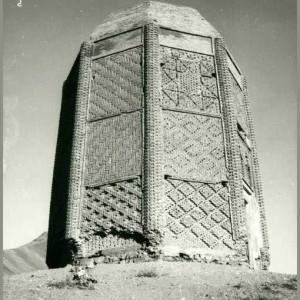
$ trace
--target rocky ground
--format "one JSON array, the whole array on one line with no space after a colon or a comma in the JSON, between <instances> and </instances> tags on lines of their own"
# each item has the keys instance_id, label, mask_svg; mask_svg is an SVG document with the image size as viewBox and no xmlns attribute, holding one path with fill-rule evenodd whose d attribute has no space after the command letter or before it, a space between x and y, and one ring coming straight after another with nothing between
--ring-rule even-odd
<instances>
[{"instance_id":1,"label":"rocky ground","mask_svg":"<svg viewBox=\"0 0 300 300\"><path fill-rule=\"evenodd\" d=\"M155 262L129 263L114 264L102 263L90 266L91 268L82 267L76 270L71 266L61 269L43 270L14 275L4 275L3 299L28 299L32 300L53 299L105 299L109 300L116 299L136 300L140 299L147 300L164 299L168 300L219 299L297 299L297 281L295 275L278 274L265 271L255 271L242 267L194 262L176 262L159 261ZM87 280L85 285L78 278L83 275Z\"/></svg>"}]
</instances>

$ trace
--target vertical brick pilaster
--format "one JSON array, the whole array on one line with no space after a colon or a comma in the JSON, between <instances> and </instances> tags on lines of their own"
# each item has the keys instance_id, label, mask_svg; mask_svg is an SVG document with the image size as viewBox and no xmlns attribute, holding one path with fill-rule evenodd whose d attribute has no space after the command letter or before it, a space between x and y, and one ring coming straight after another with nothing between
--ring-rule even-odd
<instances>
[{"instance_id":1,"label":"vertical brick pilaster","mask_svg":"<svg viewBox=\"0 0 300 300\"><path fill-rule=\"evenodd\" d=\"M230 193L230 203L232 219L233 238L236 240L240 237L240 231L242 220L242 194L243 190L242 181L242 174L240 168L240 158L238 145L238 141L236 120L234 112L233 94L228 66L226 47L224 41L220 38L215 38L215 47L216 59L221 101L225 131L226 141L226 148L228 159L228 178Z\"/></svg>"},{"instance_id":2,"label":"vertical brick pilaster","mask_svg":"<svg viewBox=\"0 0 300 300\"><path fill-rule=\"evenodd\" d=\"M145 61L144 106L144 165L143 180L144 192L143 215L143 222L145 230L145 234L148 239L150 244L155 245L161 243L163 226L162 217L163 191L163 129L162 121L163 123L160 91L161 85L160 72L159 49L158 32L159 28L154 24L147 24L144 29L144 57Z\"/></svg>"},{"instance_id":3,"label":"vertical brick pilaster","mask_svg":"<svg viewBox=\"0 0 300 300\"><path fill-rule=\"evenodd\" d=\"M261 224L263 239L264 248L268 249L269 245L268 241L267 226L265 216L265 212L263 195L262 190L262 183L260 175L259 164L258 160L256 140L255 136L253 120L250 108L250 105L248 97L248 91L246 79L243 76L243 89L244 103L246 111L248 124L249 128L250 139L252 147L252 159L253 163L254 183L255 194L258 200L260 211L260 216Z\"/></svg>"},{"instance_id":4,"label":"vertical brick pilaster","mask_svg":"<svg viewBox=\"0 0 300 300\"><path fill-rule=\"evenodd\" d=\"M86 114L88 102L90 78L91 54L91 42L83 42L80 52L79 79L76 98L74 128L72 145L71 156L70 178L69 185L68 201L67 212L66 239L72 239L77 240L79 234L78 230L78 221L82 194L84 153L86 129Z\"/></svg>"}]
</instances>

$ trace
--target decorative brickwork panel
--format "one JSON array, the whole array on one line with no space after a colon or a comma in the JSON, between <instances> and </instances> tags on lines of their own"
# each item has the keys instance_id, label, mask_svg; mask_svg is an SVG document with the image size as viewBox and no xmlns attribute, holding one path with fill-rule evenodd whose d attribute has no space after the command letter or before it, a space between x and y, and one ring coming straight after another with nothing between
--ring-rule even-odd
<instances>
[{"instance_id":1,"label":"decorative brickwork panel","mask_svg":"<svg viewBox=\"0 0 300 300\"><path fill-rule=\"evenodd\" d=\"M240 224L242 209L241 205L242 191L242 175L240 171L240 154L238 146L238 140L237 125L233 93L231 75L228 66L226 46L223 40L219 38L215 38L215 44L216 62L217 66L220 91L220 97L222 105L223 118L224 122L224 128L226 139L226 150L228 166L228 180L230 191L230 205L232 213L233 235L235 242L240 236Z\"/></svg>"},{"instance_id":2,"label":"decorative brickwork panel","mask_svg":"<svg viewBox=\"0 0 300 300\"><path fill-rule=\"evenodd\" d=\"M243 178L247 183L249 186L253 186L253 175L252 162L251 155L252 155L250 150L246 145L244 141L240 138L239 143L240 153L241 165L241 169L243 177Z\"/></svg>"},{"instance_id":3,"label":"decorative brickwork panel","mask_svg":"<svg viewBox=\"0 0 300 300\"><path fill-rule=\"evenodd\" d=\"M80 53L64 86L59 135L53 182L47 253L47 264L51 267L63 267L84 257L104 255L102 250L125 247L114 252L131 252L135 249L165 249L165 254L174 246L187 249L195 253L233 254L236 261L243 265L247 258L247 248L253 232L263 234L256 252L261 255L261 266L266 269L269 264L268 241L265 212L253 124L248 98L246 81L220 35L200 15L189 8L181 8L147 1L143 5L109 16L87 42L83 43ZM256 221L255 230L251 231L251 221ZM243 197L244 190L248 201L246 207Z\"/></svg>"},{"instance_id":4,"label":"decorative brickwork panel","mask_svg":"<svg viewBox=\"0 0 300 300\"><path fill-rule=\"evenodd\" d=\"M85 174L85 185L98 185L119 179L141 174L141 157L142 153L141 138L141 116L140 112L133 112L135 113L125 114L115 117L102 120L95 122L88 123L87 140Z\"/></svg>"},{"instance_id":5,"label":"decorative brickwork panel","mask_svg":"<svg viewBox=\"0 0 300 300\"><path fill-rule=\"evenodd\" d=\"M233 98L235 113L236 118L240 125L247 134L249 132L248 127L247 116L244 103L244 97L243 92L234 77L231 72L229 72L230 76L231 85L232 85Z\"/></svg>"},{"instance_id":6,"label":"decorative brickwork panel","mask_svg":"<svg viewBox=\"0 0 300 300\"><path fill-rule=\"evenodd\" d=\"M164 173L174 177L186 178L198 180L203 179L207 181L218 181L226 179L226 172L223 135L221 120L220 118L170 111L164 111L164 142L165 158Z\"/></svg>"},{"instance_id":7,"label":"decorative brickwork panel","mask_svg":"<svg viewBox=\"0 0 300 300\"><path fill-rule=\"evenodd\" d=\"M220 183L214 184L210 184L168 179L165 182L165 210L166 218L165 238L166 244L173 244L185 247L196 247L216 249L233 249L233 244L232 237L228 189Z\"/></svg>"},{"instance_id":8,"label":"decorative brickwork panel","mask_svg":"<svg viewBox=\"0 0 300 300\"><path fill-rule=\"evenodd\" d=\"M215 71L215 66L213 56L201 54L175 49L165 47L161 47L161 62L162 84L162 98L164 107L180 109L217 114L220 114L220 109Z\"/></svg>"},{"instance_id":9,"label":"decorative brickwork panel","mask_svg":"<svg viewBox=\"0 0 300 300\"><path fill-rule=\"evenodd\" d=\"M265 208L263 196L262 186L262 182L260 174L258 156L257 152L256 141L253 122L252 114L251 114L247 88L247 83L245 78L243 78L244 101L248 119L249 125L249 134L251 142L252 148L253 175L253 183L256 197L257 197L259 205L261 225L263 237L263 242L264 246L261 250L263 264L263 268L266 269L268 268L270 262L269 259L270 259L268 250L269 246L268 237L266 217L265 212Z\"/></svg>"},{"instance_id":10,"label":"decorative brickwork panel","mask_svg":"<svg viewBox=\"0 0 300 300\"><path fill-rule=\"evenodd\" d=\"M133 111L141 108L141 102L143 95L142 77L141 56L142 47L136 48L102 58L93 61L92 66L92 78L88 119L90 121L99 119L107 116L121 114L119 113Z\"/></svg>"},{"instance_id":11,"label":"decorative brickwork panel","mask_svg":"<svg viewBox=\"0 0 300 300\"><path fill-rule=\"evenodd\" d=\"M102 231L103 232L113 228L120 230L125 230L137 232L142 232L141 221L141 199L142 195L140 177L101 186L93 187L85 187L82 209L82 219L81 232L82 236L92 232Z\"/></svg>"},{"instance_id":12,"label":"decorative brickwork panel","mask_svg":"<svg viewBox=\"0 0 300 300\"><path fill-rule=\"evenodd\" d=\"M140 177L136 178L105 185L94 187L85 187L84 198L83 197L80 237L87 245L87 251L91 252L107 248L114 247L114 244L119 245L127 242L122 241L122 233L129 235L135 233L142 233L141 214L141 204L142 194ZM114 238L110 232L116 233ZM132 238L127 239L132 241Z\"/></svg>"}]
</instances>

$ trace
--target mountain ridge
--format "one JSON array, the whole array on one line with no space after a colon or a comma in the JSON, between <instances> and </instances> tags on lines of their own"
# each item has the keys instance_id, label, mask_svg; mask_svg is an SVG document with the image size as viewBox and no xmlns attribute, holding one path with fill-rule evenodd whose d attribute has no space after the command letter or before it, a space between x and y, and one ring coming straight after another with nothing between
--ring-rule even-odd
<instances>
[{"instance_id":1,"label":"mountain ridge","mask_svg":"<svg viewBox=\"0 0 300 300\"><path fill-rule=\"evenodd\" d=\"M47 238L47 232L44 232L39 236L32 241L20 247L6 250L3 251L3 275L10 275L19 274L32 271L49 269L48 268L45 261L46 256Z\"/></svg>"}]
</instances>

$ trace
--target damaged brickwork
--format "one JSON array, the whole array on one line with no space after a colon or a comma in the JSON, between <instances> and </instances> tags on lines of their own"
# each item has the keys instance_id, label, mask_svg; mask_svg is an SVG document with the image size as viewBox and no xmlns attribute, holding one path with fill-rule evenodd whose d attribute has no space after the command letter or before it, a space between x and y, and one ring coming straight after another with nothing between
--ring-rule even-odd
<instances>
[{"instance_id":1,"label":"damaged brickwork","mask_svg":"<svg viewBox=\"0 0 300 300\"><path fill-rule=\"evenodd\" d=\"M264 205L252 116L250 110L246 81L219 33L194 9L150 1L130 9L112 14L93 32L88 41L83 43L78 57L64 85L51 199L47 257L48 267L58 267L86 258L94 258L104 262L148 261L157 259L202 261L247 266L256 269L267 269L269 265L268 241Z\"/></svg>"}]
</instances>

